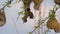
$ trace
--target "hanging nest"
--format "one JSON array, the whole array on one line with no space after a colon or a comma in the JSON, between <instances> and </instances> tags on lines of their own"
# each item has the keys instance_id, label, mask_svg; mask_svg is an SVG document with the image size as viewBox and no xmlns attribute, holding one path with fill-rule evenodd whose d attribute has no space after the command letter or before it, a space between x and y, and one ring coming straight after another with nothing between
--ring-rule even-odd
<instances>
[{"instance_id":1,"label":"hanging nest","mask_svg":"<svg viewBox=\"0 0 60 34\"><path fill-rule=\"evenodd\" d=\"M57 20L56 19L56 18L52 19L49 19L47 23L48 30L49 29L54 29L55 32L60 32L60 26Z\"/></svg>"},{"instance_id":2,"label":"hanging nest","mask_svg":"<svg viewBox=\"0 0 60 34\"><path fill-rule=\"evenodd\" d=\"M30 17L32 20L33 18L34 17L32 12L31 12L30 8L28 8L25 10L24 17L22 18L23 20L23 22L27 22L27 18Z\"/></svg>"},{"instance_id":3,"label":"hanging nest","mask_svg":"<svg viewBox=\"0 0 60 34\"><path fill-rule=\"evenodd\" d=\"M4 8L3 8L1 9L0 10L0 25L1 27L5 25L6 21L5 12L4 13Z\"/></svg>"},{"instance_id":4,"label":"hanging nest","mask_svg":"<svg viewBox=\"0 0 60 34\"><path fill-rule=\"evenodd\" d=\"M60 5L60 0L55 0L55 3L59 5Z\"/></svg>"},{"instance_id":5,"label":"hanging nest","mask_svg":"<svg viewBox=\"0 0 60 34\"><path fill-rule=\"evenodd\" d=\"M31 0L33 1L35 5L34 4L34 9L39 10L39 8L43 0Z\"/></svg>"},{"instance_id":6,"label":"hanging nest","mask_svg":"<svg viewBox=\"0 0 60 34\"><path fill-rule=\"evenodd\" d=\"M47 21L47 25L48 29L55 29L53 30L57 33L58 32L60 32L60 25L55 17L55 13L52 9L51 11L53 11L49 13L49 20Z\"/></svg>"},{"instance_id":7,"label":"hanging nest","mask_svg":"<svg viewBox=\"0 0 60 34\"><path fill-rule=\"evenodd\" d=\"M54 30L56 33L60 32L60 24L58 22L57 25L54 26Z\"/></svg>"}]
</instances>

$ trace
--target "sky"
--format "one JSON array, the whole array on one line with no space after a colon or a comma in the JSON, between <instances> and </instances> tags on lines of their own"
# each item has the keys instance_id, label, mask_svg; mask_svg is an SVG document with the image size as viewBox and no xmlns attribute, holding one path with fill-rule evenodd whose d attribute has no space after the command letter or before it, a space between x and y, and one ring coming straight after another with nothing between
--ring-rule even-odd
<instances>
[{"instance_id":1,"label":"sky","mask_svg":"<svg viewBox=\"0 0 60 34\"><path fill-rule=\"evenodd\" d=\"M0 27L0 34L28 34L28 32L30 32L34 29L34 25L37 21L38 17L38 13L40 12L34 10L33 5L34 7L34 3L32 2L30 7L32 12L33 12L34 16L35 16L34 19L29 19L31 18L26 19L29 21L27 23L23 24L23 22L21 18L22 18L22 14L16 22L16 20L18 16L18 14L16 13L23 11L23 8L21 8L23 5L22 1L18 3L14 4L15 2L15 0L13 2L13 4L12 2L10 9L9 7L5 7L5 11L6 19L6 24L2 27ZM54 4L54 0L44 0L41 5L42 10L41 8L42 14L42 19L43 19L48 16L49 9L50 11L53 7L55 3ZM0 8L4 7L1 5L3 4L7 1L5 0L0 0ZM58 10L56 14L58 16L56 17L59 22L60 19L60 14L59 16L60 11L59 13L60 10ZM60 33L55 33L54 30L50 30L52 31L47 33L50 34L60 34ZM45 32L45 29L48 29L46 27L42 27L42 28ZM44 10L45 12L43 15ZM35 15L35 13L36 13L36 14ZM42 30L41 29L41 31L42 31ZM34 34L34 33L33 32L33 34ZM41 32L41 34L42 34L42 33Z\"/></svg>"}]
</instances>

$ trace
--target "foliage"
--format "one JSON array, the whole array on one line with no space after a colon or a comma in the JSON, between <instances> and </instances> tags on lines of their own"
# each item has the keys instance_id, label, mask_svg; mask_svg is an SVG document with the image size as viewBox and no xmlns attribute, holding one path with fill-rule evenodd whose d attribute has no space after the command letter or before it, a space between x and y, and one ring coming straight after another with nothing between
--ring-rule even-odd
<instances>
[{"instance_id":1,"label":"foliage","mask_svg":"<svg viewBox=\"0 0 60 34\"><path fill-rule=\"evenodd\" d=\"M49 15L48 17L43 20L39 20L38 25L34 27L36 28L31 32L28 33L31 34L36 30L36 29L40 27L41 23L42 25L49 17L49 20L47 22L47 27L50 29L54 29L55 32L58 32L60 30L57 30L59 26L59 24L56 19L55 16L56 11L60 8L59 6L58 8L55 6L54 7L53 10L50 10ZM33 1L35 5L34 4L34 9L38 10L40 6L40 4L41 4L43 0L23 0L24 6L23 10L24 8L25 10L26 11L18 12L18 15L20 15L16 18L19 19L19 16L22 14L24 14L24 17L22 18L23 20L23 22L27 22L27 17L33 18L34 16L30 9L30 4L32 1ZM5 6L10 7L10 3L11 4L13 0L7 0L7 1L4 7L7 7ZM54 2L59 5L60 5L60 1L59 3ZM20 1L22 0L18 0L18 2ZM54 9L55 7L56 7L56 9ZM52 24L49 23L52 22ZM26 9L28 9L29 7L29 10ZM41 19L40 17L39 19ZM44 33L46 34L46 32ZM1 11L1 10L0 9L0 11ZM55 21L55 22L54 23L54 21ZM51 26L52 26L52 27L51 28ZM56 28L57 28L57 29L56 30Z\"/></svg>"},{"instance_id":2,"label":"foliage","mask_svg":"<svg viewBox=\"0 0 60 34\"><path fill-rule=\"evenodd\" d=\"M5 6L10 7L10 3L11 4L13 0L6 0L8 1L4 3L6 3Z\"/></svg>"}]
</instances>

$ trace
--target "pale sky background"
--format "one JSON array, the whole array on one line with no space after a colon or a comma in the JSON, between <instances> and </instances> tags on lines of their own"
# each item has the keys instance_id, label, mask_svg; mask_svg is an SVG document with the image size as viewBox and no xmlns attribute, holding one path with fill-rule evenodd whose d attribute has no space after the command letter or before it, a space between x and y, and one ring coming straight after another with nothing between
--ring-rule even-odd
<instances>
[{"instance_id":1,"label":"pale sky background","mask_svg":"<svg viewBox=\"0 0 60 34\"><path fill-rule=\"evenodd\" d=\"M24 24L23 23L22 19L21 18L23 17L21 17L16 21L18 14L17 13L23 10L21 7L23 5L22 1L18 3L14 4L15 2L14 0L13 3L12 3L10 8L8 7L5 8L6 20L7 20L5 25L2 27L0 27L0 34L17 34L16 29L17 28L18 33L21 34L29 34L27 33L31 31L35 28L34 27L35 22L38 22L34 20L36 19L37 21L38 17L38 11L36 11L36 15L35 16L35 11L33 7L34 3L31 3L31 4L30 8L33 10L31 10L36 18L34 19L29 19L28 17L28 22ZM44 18L48 16L48 13L50 9L52 9L55 3L54 4L54 0L44 0L42 4L41 5L41 9L42 7L41 11L43 12L45 10L45 14L44 17L42 12L42 18ZM5 0L0 0L0 8L4 7L1 5L3 4L7 1ZM59 16L60 11L59 13L60 10L58 10L56 14L57 16L58 22L60 19L60 14ZM47 33L50 34L60 34L60 33L55 33L54 30L50 30L52 31ZM48 29L45 27L41 28L45 31L45 29ZM15 23L16 25L18 27L15 27ZM44 9L44 8L45 8L46 9ZM34 33L33 32L33 34L34 34ZM41 32L41 34L42 34L42 33Z\"/></svg>"}]
</instances>

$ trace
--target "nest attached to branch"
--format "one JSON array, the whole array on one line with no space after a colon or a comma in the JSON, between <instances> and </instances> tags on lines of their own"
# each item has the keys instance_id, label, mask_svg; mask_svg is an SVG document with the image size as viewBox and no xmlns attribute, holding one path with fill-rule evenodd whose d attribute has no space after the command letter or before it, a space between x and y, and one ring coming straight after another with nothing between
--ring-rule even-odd
<instances>
[{"instance_id":1,"label":"nest attached to branch","mask_svg":"<svg viewBox=\"0 0 60 34\"><path fill-rule=\"evenodd\" d=\"M48 29L54 29L54 30L57 33L60 32L60 25L57 20L55 16L56 10L54 11L54 9L55 7L54 7L53 10L51 10L51 12L49 13L49 20L47 21L47 27L48 27ZM57 7L56 9L58 9ZM56 5L55 5L56 6Z\"/></svg>"},{"instance_id":2,"label":"nest attached to branch","mask_svg":"<svg viewBox=\"0 0 60 34\"><path fill-rule=\"evenodd\" d=\"M55 17L54 19L50 19L47 21L47 25L48 29L54 29L55 32L60 32L60 25L56 19Z\"/></svg>"},{"instance_id":3,"label":"nest attached to branch","mask_svg":"<svg viewBox=\"0 0 60 34\"><path fill-rule=\"evenodd\" d=\"M0 10L0 25L1 27L5 25L6 21L6 16L5 15L4 8L3 8L1 9Z\"/></svg>"}]
</instances>

